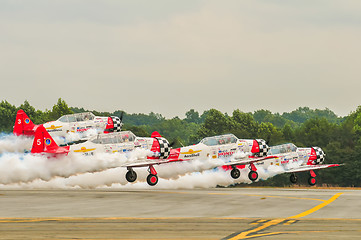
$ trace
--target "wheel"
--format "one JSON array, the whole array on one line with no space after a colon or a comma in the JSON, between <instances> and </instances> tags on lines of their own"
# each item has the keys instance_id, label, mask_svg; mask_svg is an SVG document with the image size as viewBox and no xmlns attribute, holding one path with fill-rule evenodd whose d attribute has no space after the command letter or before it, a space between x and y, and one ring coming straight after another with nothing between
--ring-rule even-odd
<instances>
[{"instance_id":1,"label":"wheel","mask_svg":"<svg viewBox=\"0 0 361 240\"><path fill-rule=\"evenodd\" d=\"M157 175L149 174L147 178L147 183L151 186L153 186L157 184L158 180L158 179Z\"/></svg>"},{"instance_id":2,"label":"wheel","mask_svg":"<svg viewBox=\"0 0 361 240\"><path fill-rule=\"evenodd\" d=\"M316 182L316 178L312 177L311 176L308 180L309 185L314 186L315 185L317 181Z\"/></svg>"},{"instance_id":3,"label":"wheel","mask_svg":"<svg viewBox=\"0 0 361 240\"><path fill-rule=\"evenodd\" d=\"M231 171L231 177L235 179L239 178L240 176L240 170L236 168L233 168Z\"/></svg>"},{"instance_id":4,"label":"wheel","mask_svg":"<svg viewBox=\"0 0 361 240\"><path fill-rule=\"evenodd\" d=\"M252 181L253 181L257 180L258 176L258 173L255 171L250 171L248 175L249 179Z\"/></svg>"},{"instance_id":5,"label":"wheel","mask_svg":"<svg viewBox=\"0 0 361 240\"><path fill-rule=\"evenodd\" d=\"M291 174L290 179L290 180L293 184L297 183L298 179L297 175L293 174Z\"/></svg>"},{"instance_id":6,"label":"wheel","mask_svg":"<svg viewBox=\"0 0 361 240\"><path fill-rule=\"evenodd\" d=\"M137 175L135 171L131 170L129 170L126 174L126 180L129 182L133 182L137 179Z\"/></svg>"}]
</instances>

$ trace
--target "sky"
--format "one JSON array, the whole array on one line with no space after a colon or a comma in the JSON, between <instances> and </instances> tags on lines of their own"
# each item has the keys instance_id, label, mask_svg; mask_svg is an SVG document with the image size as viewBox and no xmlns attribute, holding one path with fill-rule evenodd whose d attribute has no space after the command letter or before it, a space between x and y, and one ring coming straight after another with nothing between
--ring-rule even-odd
<instances>
[{"instance_id":1,"label":"sky","mask_svg":"<svg viewBox=\"0 0 361 240\"><path fill-rule=\"evenodd\" d=\"M51 109L59 98L65 99L69 106L101 111L123 110L129 113L159 113L168 118L176 116L183 118L188 110L193 109L200 112L213 108L231 114L236 108L246 113L262 109L280 113L289 112L303 106L321 109L328 108L341 116L347 115L361 105L361 0L315 0L293 1L269 0L229 0L225 1L199 0L60 0L0 0L0 98L18 106L26 100L39 110Z\"/></svg>"}]
</instances>

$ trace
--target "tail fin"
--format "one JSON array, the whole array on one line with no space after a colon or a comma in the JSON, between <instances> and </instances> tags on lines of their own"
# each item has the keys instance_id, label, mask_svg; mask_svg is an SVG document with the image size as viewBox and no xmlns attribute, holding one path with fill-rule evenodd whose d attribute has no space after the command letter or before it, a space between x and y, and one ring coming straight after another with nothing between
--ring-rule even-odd
<instances>
[{"instance_id":1,"label":"tail fin","mask_svg":"<svg viewBox=\"0 0 361 240\"><path fill-rule=\"evenodd\" d=\"M155 131L151 134L151 138L163 137L158 133L160 132Z\"/></svg>"},{"instance_id":2,"label":"tail fin","mask_svg":"<svg viewBox=\"0 0 361 240\"><path fill-rule=\"evenodd\" d=\"M15 122L14 127L13 133L18 136L21 135L33 136L35 134L35 130L37 127L38 126L34 124L24 111L20 109L17 113Z\"/></svg>"},{"instance_id":3,"label":"tail fin","mask_svg":"<svg viewBox=\"0 0 361 240\"><path fill-rule=\"evenodd\" d=\"M59 147L54 140L46 130L43 125L39 125L41 126L38 126L35 132L35 135L32 148L31 153L40 153L44 152L48 153L52 153L67 154L69 151L70 146Z\"/></svg>"}]
</instances>

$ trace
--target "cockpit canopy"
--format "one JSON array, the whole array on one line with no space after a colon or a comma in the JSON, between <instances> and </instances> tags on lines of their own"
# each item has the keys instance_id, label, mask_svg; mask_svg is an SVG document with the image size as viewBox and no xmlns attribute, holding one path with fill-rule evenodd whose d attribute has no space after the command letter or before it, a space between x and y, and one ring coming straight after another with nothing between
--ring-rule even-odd
<instances>
[{"instance_id":1,"label":"cockpit canopy","mask_svg":"<svg viewBox=\"0 0 361 240\"><path fill-rule=\"evenodd\" d=\"M99 134L90 139L90 141L96 144L115 144L127 142L131 142L135 141L136 136L130 131L121 131L123 132L104 133Z\"/></svg>"},{"instance_id":2,"label":"cockpit canopy","mask_svg":"<svg viewBox=\"0 0 361 240\"><path fill-rule=\"evenodd\" d=\"M293 143L285 143L287 144L283 144L275 146L270 147L270 150L268 151L268 155L273 155L285 153L292 152L296 152L297 148Z\"/></svg>"},{"instance_id":3,"label":"cockpit canopy","mask_svg":"<svg viewBox=\"0 0 361 240\"><path fill-rule=\"evenodd\" d=\"M200 143L202 143L208 146L222 145L227 144L236 143L238 139L235 135L231 134L224 134L226 135L221 135L217 136L207 137L201 140Z\"/></svg>"},{"instance_id":4,"label":"cockpit canopy","mask_svg":"<svg viewBox=\"0 0 361 240\"><path fill-rule=\"evenodd\" d=\"M95 116L93 113L89 112L85 112L81 113L78 113L65 115L59 118L58 121L63 122L78 122L92 120L96 117Z\"/></svg>"}]
</instances>

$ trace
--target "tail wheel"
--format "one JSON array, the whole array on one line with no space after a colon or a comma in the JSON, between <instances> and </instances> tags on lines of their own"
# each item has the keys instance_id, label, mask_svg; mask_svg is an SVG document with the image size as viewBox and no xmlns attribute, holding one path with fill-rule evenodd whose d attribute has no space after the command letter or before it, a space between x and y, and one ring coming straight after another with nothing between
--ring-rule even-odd
<instances>
[{"instance_id":1,"label":"tail wheel","mask_svg":"<svg viewBox=\"0 0 361 240\"><path fill-rule=\"evenodd\" d=\"M291 174L290 179L290 180L293 184L297 183L298 179L297 175L293 174Z\"/></svg>"},{"instance_id":2,"label":"tail wheel","mask_svg":"<svg viewBox=\"0 0 361 240\"><path fill-rule=\"evenodd\" d=\"M250 171L248 175L249 179L252 181L253 181L257 180L258 176L258 173L255 171Z\"/></svg>"},{"instance_id":3,"label":"tail wheel","mask_svg":"<svg viewBox=\"0 0 361 240\"><path fill-rule=\"evenodd\" d=\"M151 186L153 186L157 184L158 180L158 179L157 175L149 174L147 178L147 183Z\"/></svg>"},{"instance_id":4,"label":"tail wheel","mask_svg":"<svg viewBox=\"0 0 361 240\"><path fill-rule=\"evenodd\" d=\"M315 177L310 177L308 180L309 185L314 186L317 182Z\"/></svg>"},{"instance_id":5,"label":"tail wheel","mask_svg":"<svg viewBox=\"0 0 361 240\"><path fill-rule=\"evenodd\" d=\"M240 170L236 168L233 168L231 171L231 177L234 179L238 179L240 176Z\"/></svg>"},{"instance_id":6,"label":"tail wheel","mask_svg":"<svg viewBox=\"0 0 361 240\"><path fill-rule=\"evenodd\" d=\"M131 170L129 170L126 174L126 180L129 182L133 182L137 179L137 175L135 171Z\"/></svg>"}]
</instances>

